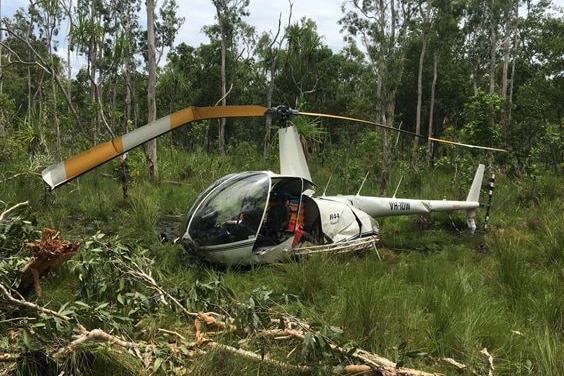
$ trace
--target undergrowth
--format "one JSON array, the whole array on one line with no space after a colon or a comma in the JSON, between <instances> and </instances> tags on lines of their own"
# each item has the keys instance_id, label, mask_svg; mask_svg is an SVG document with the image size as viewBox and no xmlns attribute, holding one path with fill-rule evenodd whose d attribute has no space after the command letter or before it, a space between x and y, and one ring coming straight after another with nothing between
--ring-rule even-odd
<instances>
[{"instance_id":1,"label":"undergrowth","mask_svg":"<svg viewBox=\"0 0 564 376\"><path fill-rule=\"evenodd\" d=\"M163 309L157 294L127 278L115 266L116 259L148 262L145 267L174 295L182 297L183 304L196 310L218 310L243 315L246 325L260 325L265 308L272 315L288 313L320 326L339 327L345 342L379 353L402 365L452 374L452 367L437 364L437 358L452 357L479 374L488 374L486 358L479 353L485 348L494 357L495 375L564 375L564 295L562 289L564 262L564 200L561 177L541 176L533 180L506 180L496 187L489 230L470 235L465 232L463 214L442 214L419 218L386 218L380 220L382 242L378 253L341 257L313 256L280 264L240 269L217 270L209 266L193 263L177 245L159 243L158 236L161 231L175 232L187 208L199 192L218 177L242 169L258 169L269 167L257 156L247 154L223 157L202 153L181 153L169 148L161 156L161 178L157 181L144 180L144 164L132 158L130 169L129 196L124 198L112 163L50 193L43 190L37 175L29 174L4 181L1 198L5 207L28 198L36 226L61 229L66 237L85 242L85 247L52 278L44 281L42 303L57 309L67 304L82 322L136 338L160 339L159 328L190 337L194 329L177 310ZM107 348L84 346L60 363L57 371L98 375L143 373L143 366ZM466 173L453 184L455 173L443 167L417 177L407 177L398 190L398 197L463 198L470 183ZM217 374L222 375L294 374L290 371L213 351L190 359L184 366L193 375ZM315 365L319 375L331 372L324 365L336 366L340 361L321 351L295 351L296 343L288 345L252 338L244 344L257 353L266 352ZM355 193L363 177L351 174L333 177L326 193ZM180 367L169 354L155 352L154 359L164 359L154 373L167 373ZM332 174L331 167L315 163L311 169L323 185ZM12 329L7 315L2 312L0 330L3 338ZM377 183L366 184L362 194L376 194ZM31 351L40 347L40 342L20 343ZM30 231L21 232L16 241L29 241ZM236 337L224 336L225 344L238 345ZM2 241L14 250L14 235ZM106 246L95 248L103 232ZM4 259L19 253L2 250ZM256 308L266 295L270 303ZM479 225L484 221L483 210L478 216ZM0 347L12 346L3 339ZM8 235L9 225L0 228ZM179 341L173 334L168 341ZM395 174L393 184L400 179Z\"/></svg>"}]
</instances>

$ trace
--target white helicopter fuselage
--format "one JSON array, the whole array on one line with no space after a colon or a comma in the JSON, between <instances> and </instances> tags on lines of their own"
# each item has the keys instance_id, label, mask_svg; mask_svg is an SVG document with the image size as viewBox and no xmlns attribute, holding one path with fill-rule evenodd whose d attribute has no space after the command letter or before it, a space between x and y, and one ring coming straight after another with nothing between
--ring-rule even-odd
<instances>
[{"instance_id":1,"label":"white helicopter fuselage","mask_svg":"<svg viewBox=\"0 0 564 376\"><path fill-rule=\"evenodd\" d=\"M279 129L281 175L268 171L247 172L232 174L218 180L200 195L187 215L187 225L182 231L180 241L188 251L214 263L230 265L242 265L277 262L292 256L301 248L317 245L352 242L370 236L376 237L379 231L376 218L385 216L423 214L439 211L466 210L469 229L473 232L476 228L474 220L485 166L479 165L466 200L426 200L347 195L313 197L314 187L295 127L291 126Z\"/></svg>"},{"instance_id":2,"label":"white helicopter fuselage","mask_svg":"<svg viewBox=\"0 0 564 376\"><path fill-rule=\"evenodd\" d=\"M278 131L280 154L280 174L264 171L235 173L220 179L199 195L186 217L186 224L178 239L187 250L216 263L227 264L248 264L276 262L294 254L299 250L335 244L366 243L357 239L376 238L379 230L375 218L392 215L421 214L438 211L466 210L470 231L475 230L474 215L479 205L478 200L484 169L483 165L479 166L466 201L439 200L422 200L374 197L355 195L313 197L314 187L296 127L288 124L289 117L301 114L284 106L268 109L261 106L214 106L210 107L188 107L145 125L121 136L94 146L61 162L49 166L41 172L44 181L53 189L150 140L184 125L197 120L228 118L275 116L280 120L281 125ZM302 115L336 118L335 115L308 113ZM439 139L431 140L472 147L478 147ZM391 128L374 122L348 118L351 120ZM495 148L479 147L483 149L503 151Z\"/></svg>"},{"instance_id":3,"label":"white helicopter fuselage","mask_svg":"<svg viewBox=\"0 0 564 376\"><path fill-rule=\"evenodd\" d=\"M199 196L187 215L186 225L179 240L189 252L214 263L231 265L269 263L283 260L293 255L296 249L306 246L351 241L379 233L376 222L370 215L354 207L349 201L338 198L318 197L311 197L313 185L310 181L300 177L275 174L269 171L257 171L231 174L215 182Z\"/></svg>"}]
</instances>

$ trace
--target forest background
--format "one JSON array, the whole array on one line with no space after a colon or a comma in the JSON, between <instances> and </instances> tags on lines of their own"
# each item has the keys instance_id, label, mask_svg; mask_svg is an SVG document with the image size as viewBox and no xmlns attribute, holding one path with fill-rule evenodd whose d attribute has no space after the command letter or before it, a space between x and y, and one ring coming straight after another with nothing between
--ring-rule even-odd
<instances>
[{"instance_id":1,"label":"forest background","mask_svg":"<svg viewBox=\"0 0 564 376\"><path fill-rule=\"evenodd\" d=\"M282 311L317 323L295 353L296 341L280 346L274 341L225 334L220 341L310 367L303 372L332 372L351 361L350 354L340 355L328 344L349 343L381 353L402 365L452 372L448 365L437 365L437 359L453 357L467 364L466 372L489 372L480 350L487 347L494 353L499 374L562 374L564 313L561 289L563 278L562 132L564 100L564 11L549 1L486 0L432 1L400 0L346 1L337 30L342 29L347 42L337 53L325 45L312 18L293 19L291 5L269 32L258 34L248 21L249 0L212 0L216 15L203 30L210 42L196 46L173 42L184 19L174 1L33 1L0 23L0 198L4 207L1 225L2 284L9 291L17 287L16 272L30 252L20 246L37 238L39 227L56 228L84 243L80 256L71 259L44 289L44 297L30 297L40 306L49 305L55 314L24 308L3 295L0 323L3 334L1 363L26 374L30 355L38 351L48 357L50 367L95 373L222 372L226 374L297 371L236 356L223 367L216 365L221 348L199 353L182 341L194 330L183 310L221 310L251 332ZM402 192L407 196L462 197L477 163L484 162L501 183L492 228L473 237L462 234L458 217L440 216L409 221L381 220L386 262L373 257L337 261L324 258L243 273L191 267L180 249L158 243L156 236L177 222L200 190L225 173L253 169L276 169L276 136L268 119L201 121L166 135L53 192L46 191L39 172L48 165L187 106L211 106L221 104L287 104L300 110L354 116L424 135L507 149L509 153L489 153L442 146L356 124L327 119L308 121L297 119L315 181L325 183L333 176L329 190L349 194L367 172L372 176L364 187L367 194L391 194L403 175ZM69 346L80 328L97 328L142 347L145 355L130 357L97 339L82 346ZM183 308L159 305L158 299L147 299L154 286L126 266L137 265L180 302ZM68 25L69 54L66 60L56 53L63 24ZM69 53L84 55L85 66L74 72ZM176 332L177 353L167 345ZM23 212L9 210L22 201Z\"/></svg>"}]
</instances>

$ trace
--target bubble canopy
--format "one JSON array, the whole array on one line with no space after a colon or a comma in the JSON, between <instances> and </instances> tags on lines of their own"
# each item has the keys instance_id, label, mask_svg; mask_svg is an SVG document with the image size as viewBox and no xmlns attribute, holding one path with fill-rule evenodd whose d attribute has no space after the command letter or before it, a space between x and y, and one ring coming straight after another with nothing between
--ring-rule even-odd
<instances>
[{"instance_id":1,"label":"bubble canopy","mask_svg":"<svg viewBox=\"0 0 564 376\"><path fill-rule=\"evenodd\" d=\"M188 215L190 219L187 230L191 239L197 246L204 247L241 242L255 239L259 231L265 213L269 195L271 179L267 172L249 172L229 175L217 181L199 196Z\"/></svg>"}]
</instances>

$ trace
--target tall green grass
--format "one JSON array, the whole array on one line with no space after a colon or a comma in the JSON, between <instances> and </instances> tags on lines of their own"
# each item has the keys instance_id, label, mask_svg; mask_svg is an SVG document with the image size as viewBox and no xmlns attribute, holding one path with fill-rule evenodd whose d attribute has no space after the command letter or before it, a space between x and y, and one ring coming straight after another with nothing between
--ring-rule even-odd
<instances>
[{"instance_id":1,"label":"tall green grass","mask_svg":"<svg viewBox=\"0 0 564 376\"><path fill-rule=\"evenodd\" d=\"M564 375L564 295L562 286L564 278L564 200L561 177L548 176L522 181L505 179L496 186L489 232L478 231L475 236L464 233L464 214L431 215L423 227L409 218L387 218L381 220L382 260L373 252L360 256L351 255L343 257L313 256L281 264L244 269L216 270L204 265L190 263L182 249L175 245L158 243L156 235L165 221L172 228L199 192L220 176L245 169L279 168L263 162L258 153L251 153L248 146L227 156L210 155L202 151L188 153L162 147L160 180L152 182L145 179L143 161L133 158L130 168L130 196L124 200L111 163L45 195L38 176L12 179L3 186L3 201L18 201L30 197L39 225L58 228L71 237L79 239L97 231L120 234L124 240L150 249L150 255L156 260L154 273L173 291L178 287L189 291L192 287L219 279L243 302L254 289L263 288L290 297L279 308L307 321L342 327L348 341L410 366L451 374L453 369L437 365L435 358L452 357L481 374L487 373L487 365L479 350L486 348L493 355L497 375ZM397 196L431 198L464 197L470 184L468 173L454 182L454 170L440 168L405 177ZM263 374L284 371L211 352L186 367L194 374ZM354 159L346 170L315 161L311 166L314 179L322 186L335 171L327 193L355 193L365 173L366 165ZM362 194L376 194L378 185L374 177L369 177ZM177 325L178 317L156 319L152 325ZM60 286L48 283L45 293L73 285L71 280ZM52 296L65 300L70 294L61 290ZM399 170L392 174L392 182L399 181ZM252 343L270 349L280 345ZM394 182L388 189L390 194L396 189ZM478 216L479 226L483 218L482 211Z\"/></svg>"}]
</instances>

